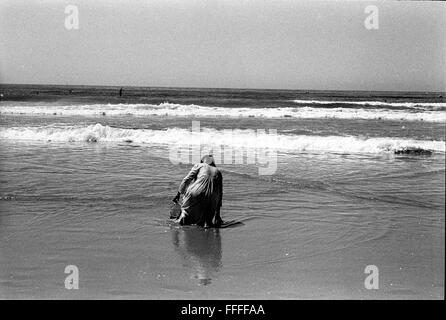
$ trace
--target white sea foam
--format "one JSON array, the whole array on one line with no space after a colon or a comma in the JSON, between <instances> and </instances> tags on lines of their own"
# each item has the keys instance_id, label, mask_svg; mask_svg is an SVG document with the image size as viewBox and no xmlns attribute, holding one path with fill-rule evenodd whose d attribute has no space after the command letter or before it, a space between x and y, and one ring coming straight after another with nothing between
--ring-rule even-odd
<instances>
[{"instance_id":1,"label":"white sea foam","mask_svg":"<svg viewBox=\"0 0 446 320\"><path fill-rule=\"evenodd\" d=\"M214 146L225 145L242 148L249 147L294 151L332 152L353 153L373 153L390 152L407 148L419 148L439 152L445 152L445 141L414 140L410 139L386 137L374 138L362 138L351 136L321 136L272 134L268 132L260 132L252 130L219 130L203 128L200 132L192 132L188 129L172 128L166 130L130 129L116 128L98 124L87 126L70 126L22 127L0 128L0 139L7 140L21 140L36 141L81 142L85 141L96 142L128 142L154 144L212 145Z\"/></svg>"},{"instance_id":2,"label":"white sea foam","mask_svg":"<svg viewBox=\"0 0 446 320\"><path fill-rule=\"evenodd\" d=\"M0 107L0 114L29 115L49 115L72 116L129 116L146 117L155 116L200 117L244 117L267 118L286 118L311 119L329 118L342 119L376 119L401 121L399 120L409 121L446 122L446 112L442 111L420 110L401 110L379 109L347 108L316 108L308 106L302 107L254 108L248 108L208 107L191 104L187 105L167 103L163 103L158 105L144 104L103 104L81 105L15 106L4 105Z\"/></svg>"},{"instance_id":3,"label":"white sea foam","mask_svg":"<svg viewBox=\"0 0 446 320\"><path fill-rule=\"evenodd\" d=\"M376 106L395 107L418 108L426 108L426 107L435 109L446 108L446 103L441 102L437 103L419 102L396 102L374 101L352 101L330 100L302 100L296 99L298 100L292 100L296 103L301 104L315 104L324 105L341 104L345 104L367 106Z\"/></svg>"}]
</instances>

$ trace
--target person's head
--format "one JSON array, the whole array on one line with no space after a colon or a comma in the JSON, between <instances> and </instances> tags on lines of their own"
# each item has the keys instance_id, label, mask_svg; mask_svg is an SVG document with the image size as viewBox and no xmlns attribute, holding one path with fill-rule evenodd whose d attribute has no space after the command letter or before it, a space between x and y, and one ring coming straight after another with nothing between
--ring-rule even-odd
<instances>
[{"instance_id":1,"label":"person's head","mask_svg":"<svg viewBox=\"0 0 446 320\"><path fill-rule=\"evenodd\" d=\"M213 156L211 155L206 155L202 157L200 163L205 163L211 166L216 167Z\"/></svg>"}]
</instances>

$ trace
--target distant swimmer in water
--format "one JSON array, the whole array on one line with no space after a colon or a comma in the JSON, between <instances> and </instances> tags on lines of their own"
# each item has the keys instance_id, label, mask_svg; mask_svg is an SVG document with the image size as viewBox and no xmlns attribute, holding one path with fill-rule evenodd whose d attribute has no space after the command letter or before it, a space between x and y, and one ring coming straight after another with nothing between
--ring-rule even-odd
<instances>
[{"instance_id":1,"label":"distant swimmer in water","mask_svg":"<svg viewBox=\"0 0 446 320\"><path fill-rule=\"evenodd\" d=\"M223 188L223 180L221 172L217 169L212 155L206 155L201 159L200 163L196 164L182 181L177 194L173 200L176 204L178 202L181 194L183 194L183 200L181 206L181 213L176 222L182 225L190 225L194 224L205 227L219 227L223 222L220 215L220 209L222 204Z\"/></svg>"},{"instance_id":2,"label":"distant swimmer in water","mask_svg":"<svg viewBox=\"0 0 446 320\"><path fill-rule=\"evenodd\" d=\"M123 92L123 88L121 87L119 91L119 96L121 97Z\"/></svg>"}]
</instances>

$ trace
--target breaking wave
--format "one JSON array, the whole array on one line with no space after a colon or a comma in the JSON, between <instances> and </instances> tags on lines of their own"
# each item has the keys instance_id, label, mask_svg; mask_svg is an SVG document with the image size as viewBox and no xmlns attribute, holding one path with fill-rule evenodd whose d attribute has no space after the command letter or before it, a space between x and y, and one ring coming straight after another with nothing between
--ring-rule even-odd
<instances>
[{"instance_id":1,"label":"breaking wave","mask_svg":"<svg viewBox=\"0 0 446 320\"><path fill-rule=\"evenodd\" d=\"M363 138L352 136L332 136L298 135L276 134L272 132L258 131L245 129L229 130L219 130L203 128L198 132L192 132L188 129L176 128L171 128L164 130L138 129L130 129L118 128L98 124L87 126L65 126L23 127L0 128L0 139L5 140L73 142L124 142L152 144L200 145L220 146L218 145L244 148L248 147L259 148L266 148L289 151L335 152L346 153L371 153L392 152L414 148L436 152L445 152L445 141L414 140L410 139L387 137L373 138Z\"/></svg>"},{"instance_id":2,"label":"breaking wave","mask_svg":"<svg viewBox=\"0 0 446 320\"><path fill-rule=\"evenodd\" d=\"M306 106L292 107L257 108L225 107L216 107L202 106L193 104L187 105L169 103L153 104L98 104L76 105L62 105L30 106L16 105L12 106L6 105L0 106L0 114L19 115L47 115L70 116L135 116L139 117L160 116L195 117L243 117L266 118L287 118L310 119L330 118L337 119L367 119L405 121L446 122L446 112L421 109L401 109L365 108L333 107L329 108L313 107L307 105L328 104L333 104L333 101L294 100L306 104ZM342 104L352 103L357 104L368 104L373 106L382 102L352 102L342 102Z\"/></svg>"},{"instance_id":3,"label":"breaking wave","mask_svg":"<svg viewBox=\"0 0 446 320\"><path fill-rule=\"evenodd\" d=\"M329 105L340 105L338 104L347 105L375 106L391 108L399 107L400 108L409 108L439 110L444 110L446 107L446 103L442 102L398 102L376 101L352 101L330 100L294 100L292 101L298 104L302 104Z\"/></svg>"}]
</instances>

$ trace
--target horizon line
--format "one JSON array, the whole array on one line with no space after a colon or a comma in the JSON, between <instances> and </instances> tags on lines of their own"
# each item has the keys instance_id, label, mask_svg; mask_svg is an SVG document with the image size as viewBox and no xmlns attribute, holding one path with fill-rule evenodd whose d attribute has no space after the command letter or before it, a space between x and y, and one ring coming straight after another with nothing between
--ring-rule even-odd
<instances>
[{"instance_id":1,"label":"horizon line","mask_svg":"<svg viewBox=\"0 0 446 320\"><path fill-rule=\"evenodd\" d=\"M132 88L146 88L169 89L192 89L211 90L209 89L218 90L247 90L258 91L262 90L273 91L301 91L316 92L314 91L325 92L329 91L338 92L348 91L359 92L392 92L415 93L442 93L446 94L446 87L444 91L429 91L423 90L419 91L405 90L371 90L341 89L296 89L274 88L260 88L246 87L242 88L232 87L194 87L174 86L170 86L126 85L119 85L77 84L55 84L47 83L49 84L35 83L4 83L0 82L0 86L4 85L9 86L17 85L28 86L41 86L80 87L101 87Z\"/></svg>"}]
</instances>

